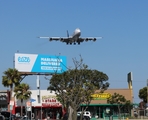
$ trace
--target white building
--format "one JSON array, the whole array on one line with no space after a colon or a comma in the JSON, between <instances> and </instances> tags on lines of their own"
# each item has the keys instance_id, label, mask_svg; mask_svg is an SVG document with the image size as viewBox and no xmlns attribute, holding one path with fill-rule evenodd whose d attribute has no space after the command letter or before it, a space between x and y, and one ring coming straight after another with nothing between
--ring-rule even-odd
<instances>
[{"instance_id":1,"label":"white building","mask_svg":"<svg viewBox=\"0 0 148 120\"><path fill-rule=\"evenodd\" d=\"M41 113L43 113L42 116L43 118L48 116L48 115L51 111L54 118L55 118L57 111L62 115L62 104L57 100L56 95L54 91L50 92L52 91L42 90L31 90L32 94L31 93L31 98L27 100L23 100L23 113L26 114L26 110L28 110L27 108L32 106L32 111L31 111L34 115L35 116L39 117L39 118L41 117ZM14 98L14 106L12 112L13 113L15 114L19 112L20 113L21 104L21 100L16 100L18 99ZM28 103L32 103L33 104L28 104ZM13 94L14 96L14 93Z\"/></svg>"}]
</instances>

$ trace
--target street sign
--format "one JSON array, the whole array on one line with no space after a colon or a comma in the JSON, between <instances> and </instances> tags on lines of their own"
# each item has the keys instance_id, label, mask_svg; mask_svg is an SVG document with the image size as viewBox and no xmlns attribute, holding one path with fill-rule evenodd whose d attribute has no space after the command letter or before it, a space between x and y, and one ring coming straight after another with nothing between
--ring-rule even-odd
<instances>
[{"instance_id":1,"label":"street sign","mask_svg":"<svg viewBox=\"0 0 148 120\"><path fill-rule=\"evenodd\" d=\"M13 105L10 105L10 110L13 110Z\"/></svg>"},{"instance_id":2,"label":"street sign","mask_svg":"<svg viewBox=\"0 0 148 120\"><path fill-rule=\"evenodd\" d=\"M14 101L12 100L10 100L10 105L14 106L12 105L14 105Z\"/></svg>"},{"instance_id":3,"label":"street sign","mask_svg":"<svg viewBox=\"0 0 148 120\"><path fill-rule=\"evenodd\" d=\"M28 106L27 109L27 111L31 111L31 106Z\"/></svg>"},{"instance_id":4,"label":"street sign","mask_svg":"<svg viewBox=\"0 0 148 120\"><path fill-rule=\"evenodd\" d=\"M31 102L29 101L27 101L26 104L27 107L30 107L31 106Z\"/></svg>"},{"instance_id":5,"label":"street sign","mask_svg":"<svg viewBox=\"0 0 148 120\"><path fill-rule=\"evenodd\" d=\"M33 99L30 99L30 102L35 102L37 100Z\"/></svg>"}]
</instances>

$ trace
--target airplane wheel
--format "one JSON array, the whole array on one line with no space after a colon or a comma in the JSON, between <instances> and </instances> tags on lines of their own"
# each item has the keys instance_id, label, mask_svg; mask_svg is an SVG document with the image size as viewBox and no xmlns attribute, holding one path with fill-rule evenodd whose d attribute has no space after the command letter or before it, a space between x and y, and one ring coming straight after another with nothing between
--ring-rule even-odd
<instances>
[{"instance_id":1,"label":"airplane wheel","mask_svg":"<svg viewBox=\"0 0 148 120\"><path fill-rule=\"evenodd\" d=\"M68 45L70 43L67 42L66 44Z\"/></svg>"},{"instance_id":2,"label":"airplane wheel","mask_svg":"<svg viewBox=\"0 0 148 120\"><path fill-rule=\"evenodd\" d=\"M80 45L80 42L78 42L78 45Z\"/></svg>"},{"instance_id":3,"label":"airplane wheel","mask_svg":"<svg viewBox=\"0 0 148 120\"><path fill-rule=\"evenodd\" d=\"M69 44L72 45L72 43Z\"/></svg>"},{"instance_id":4,"label":"airplane wheel","mask_svg":"<svg viewBox=\"0 0 148 120\"><path fill-rule=\"evenodd\" d=\"M73 44L76 45L76 43Z\"/></svg>"}]
</instances>

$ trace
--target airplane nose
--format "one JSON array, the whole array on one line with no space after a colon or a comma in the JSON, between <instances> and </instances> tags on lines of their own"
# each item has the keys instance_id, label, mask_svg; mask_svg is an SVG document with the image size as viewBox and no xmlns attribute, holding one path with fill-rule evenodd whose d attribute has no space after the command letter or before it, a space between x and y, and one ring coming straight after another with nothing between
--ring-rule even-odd
<instances>
[{"instance_id":1,"label":"airplane nose","mask_svg":"<svg viewBox=\"0 0 148 120\"><path fill-rule=\"evenodd\" d=\"M75 29L75 30L73 35L77 35L80 36L81 32L79 28Z\"/></svg>"},{"instance_id":2,"label":"airplane nose","mask_svg":"<svg viewBox=\"0 0 148 120\"><path fill-rule=\"evenodd\" d=\"M76 32L77 33L81 32L79 28L78 28L75 30Z\"/></svg>"}]
</instances>

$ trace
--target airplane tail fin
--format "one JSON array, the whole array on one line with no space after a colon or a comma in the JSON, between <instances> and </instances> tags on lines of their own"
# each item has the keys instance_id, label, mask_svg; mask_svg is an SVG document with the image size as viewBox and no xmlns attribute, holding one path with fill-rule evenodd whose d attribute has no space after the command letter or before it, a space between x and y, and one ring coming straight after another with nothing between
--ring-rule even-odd
<instances>
[{"instance_id":1,"label":"airplane tail fin","mask_svg":"<svg viewBox=\"0 0 148 120\"><path fill-rule=\"evenodd\" d=\"M69 39L69 33L67 29L67 36Z\"/></svg>"}]
</instances>

